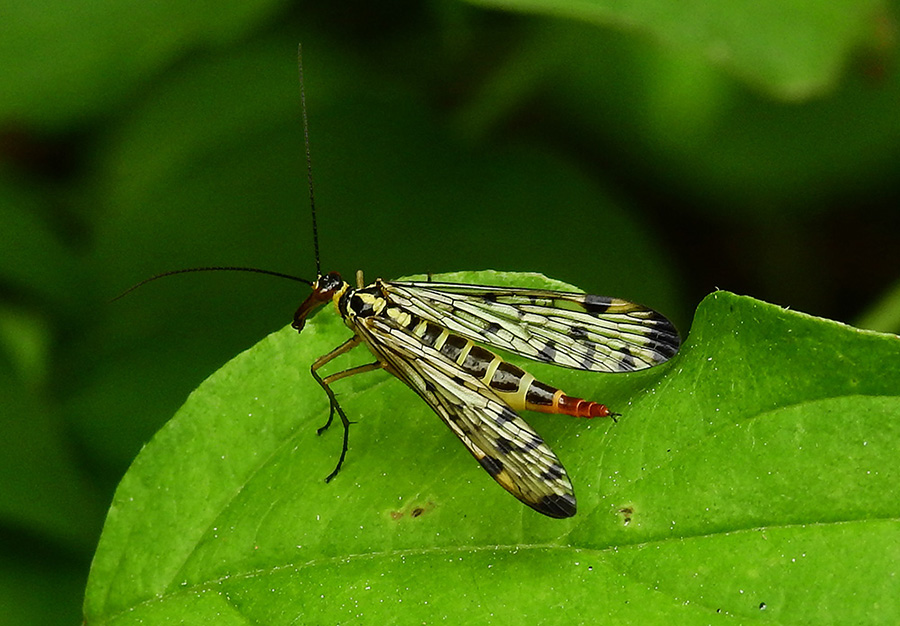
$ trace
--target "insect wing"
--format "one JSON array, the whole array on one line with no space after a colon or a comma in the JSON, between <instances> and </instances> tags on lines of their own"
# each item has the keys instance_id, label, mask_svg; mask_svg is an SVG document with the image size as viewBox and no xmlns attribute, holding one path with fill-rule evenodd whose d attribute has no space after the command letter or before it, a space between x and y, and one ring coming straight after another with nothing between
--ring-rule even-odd
<instances>
[{"instance_id":1,"label":"insect wing","mask_svg":"<svg viewBox=\"0 0 900 626\"><path fill-rule=\"evenodd\" d=\"M409 331L388 319L373 316L356 320L357 331L389 369L426 401L496 481L521 501L539 512L554 518L570 517L576 513L576 503L571 483L565 470L557 457L532 428L481 381L464 370L437 350L423 343Z\"/></svg>"},{"instance_id":2,"label":"insect wing","mask_svg":"<svg viewBox=\"0 0 900 626\"><path fill-rule=\"evenodd\" d=\"M624 300L586 294L544 290L432 282L384 282L384 290L391 303L470 339L532 359L575 369L605 372L620 372L644 369L667 360L677 352L680 342L677 332L669 320L653 310Z\"/></svg>"}]
</instances>

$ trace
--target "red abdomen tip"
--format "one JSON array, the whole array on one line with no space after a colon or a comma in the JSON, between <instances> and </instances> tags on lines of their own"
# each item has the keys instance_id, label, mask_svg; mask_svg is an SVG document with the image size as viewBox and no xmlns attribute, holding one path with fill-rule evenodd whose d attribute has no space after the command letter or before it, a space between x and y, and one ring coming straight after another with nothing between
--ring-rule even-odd
<instances>
[{"instance_id":1,"label":"red abdomen tip","mask_svg":"<svg viewBox=\"0 0 900 626\"><path fill-rule=\"evenodd\" d=\"M558 401L557 407L561 413L577 417L590 418L611 416L611 413L605 405L598 403L568 396L562 394Z\"/></svg>"}]
</instances>

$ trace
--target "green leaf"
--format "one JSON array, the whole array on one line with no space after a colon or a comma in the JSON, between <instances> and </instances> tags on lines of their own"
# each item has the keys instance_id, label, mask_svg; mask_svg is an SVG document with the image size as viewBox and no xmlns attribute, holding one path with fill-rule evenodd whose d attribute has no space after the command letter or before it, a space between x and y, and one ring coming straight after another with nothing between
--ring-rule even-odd
<instances>
[{"instance_id":1,"label":"green leaf","mask_svg":"<svg viewBox=\"0 0 900 626\"><path fill-rule=\"evenodd\" d=\"M84 610L90 624L187 623L341 623L351 620L429 623L438 616L449 623L579 623L589 613L593 622L708 624L767 618L782 623L891 623L900 616L900 584L893 574L900 555L900 464L896 451L900 445L900 338L855 329L725 292L715 292L699 305L689 340L670 364L630 375L593 374L528 363L529 372L567 391L606 403L624 415L616 422L531 414L525 416L566 463L579 499L579 513L569 520L552 520L526 508L496 485L414 393L384 372L349 378L336 384L342 405L353 420L348 459L335 481L323 483L340 450L340 426L315 436L327 413L327 400L308 375L309 363L348 337L334 311L321 311L298 338L289 327L273 334L214 373L142 451L118 488L92 567ZM451 280L561 287L559 283L534 275L464 273ZM360 349L336 369L367 361Z\"/></svg>"},{"instance_id":2,"label":"green leaf","mask_svg":"<svg viewBox=\"0 0 900 626\"><path fill-rule=\"evenodd\" d=\"M590 23L608 25L644 34L670 48L704 57L711 63L725 68L747 82L787 99L798 99L822 92L836 83L850 56L866 42L874 39L880 3L874 0L838 0L825 3L812 0L741 0L730 2L703 1L690 3L673 3L643 0L624 3L606 0L469 0L476 4L518 12L537 13L576 19Z\"/></svg>"}]
</instances>

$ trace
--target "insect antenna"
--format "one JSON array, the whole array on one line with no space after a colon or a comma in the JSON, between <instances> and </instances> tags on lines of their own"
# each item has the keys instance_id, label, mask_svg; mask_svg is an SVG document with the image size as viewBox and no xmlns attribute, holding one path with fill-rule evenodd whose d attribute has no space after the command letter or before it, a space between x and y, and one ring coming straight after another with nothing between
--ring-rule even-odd
<instances>
[{"instance_id":1,"label":"insect antenna","mask_svg":"<svg viewBox=\"0 0 900 626\"><path fill-rule=\"evenodd\" d=\"M321 276L321 271L316 213L314 193L309 135L309 129L305 96L302 60L302 45L298 45L298 67L300 90L301 111L304 137L307 175L312 222L313 244L317 277ZM312 286L313 282L306 279L274 271L250 267L221 266L180 269L164 272L145 279L132 286L111 300L113 302L118 300L150 282L166 277L178 274L196 272L223 271L236 271L263 274L292 280Z\"/></svg>"},{"instance_id":2,"label":"insect antenna","mask_svg":"<svg viewBox=\"0 0 900 626\"><path fill-rule=\"evenodd\" d=\"M321 270L317 226L316 209L315 205L310 146L309 133L309 129L305 96L303 67L302 60L302 44L298 44L298 67L301 109L305 149L306 163L309 197L311 211L313 242L316 270L316 277L321 276Z\"/></svg>"},{"instance_id":3,"label":"insect antenna","mask_svg":"<svg viewBox=\"0 0 900 626\"><path fill-rule=\"evenodd\" d=\"M178 274L196 272L223 271L234 271L256 273L278 277L304 283L308 285L312 286L312 282L306 279L283 273L263 269L248 267L222 266L206 267L188 268L164 272L147 278L132 286L111 300L111 302L119 300L145 284L161 278Z\"/></svg>"}]
</instances>

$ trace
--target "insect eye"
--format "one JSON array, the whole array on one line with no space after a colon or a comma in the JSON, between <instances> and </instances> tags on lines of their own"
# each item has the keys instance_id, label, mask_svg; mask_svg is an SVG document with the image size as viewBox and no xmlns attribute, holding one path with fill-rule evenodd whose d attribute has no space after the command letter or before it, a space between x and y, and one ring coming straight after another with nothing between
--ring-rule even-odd
<instances>
[{"instance_id":1,"label":"insect eye","mask_svg":"<svg viewBox=\"0 0 900 626\"><path fill-rule=\"evenodd\" d=\"M315 291L323 292L327 292L329 297L343 285L343 280L339 273L335 272L331 272L323 276L320 276L314 287Z\"/></svg>"}]
</instances>

